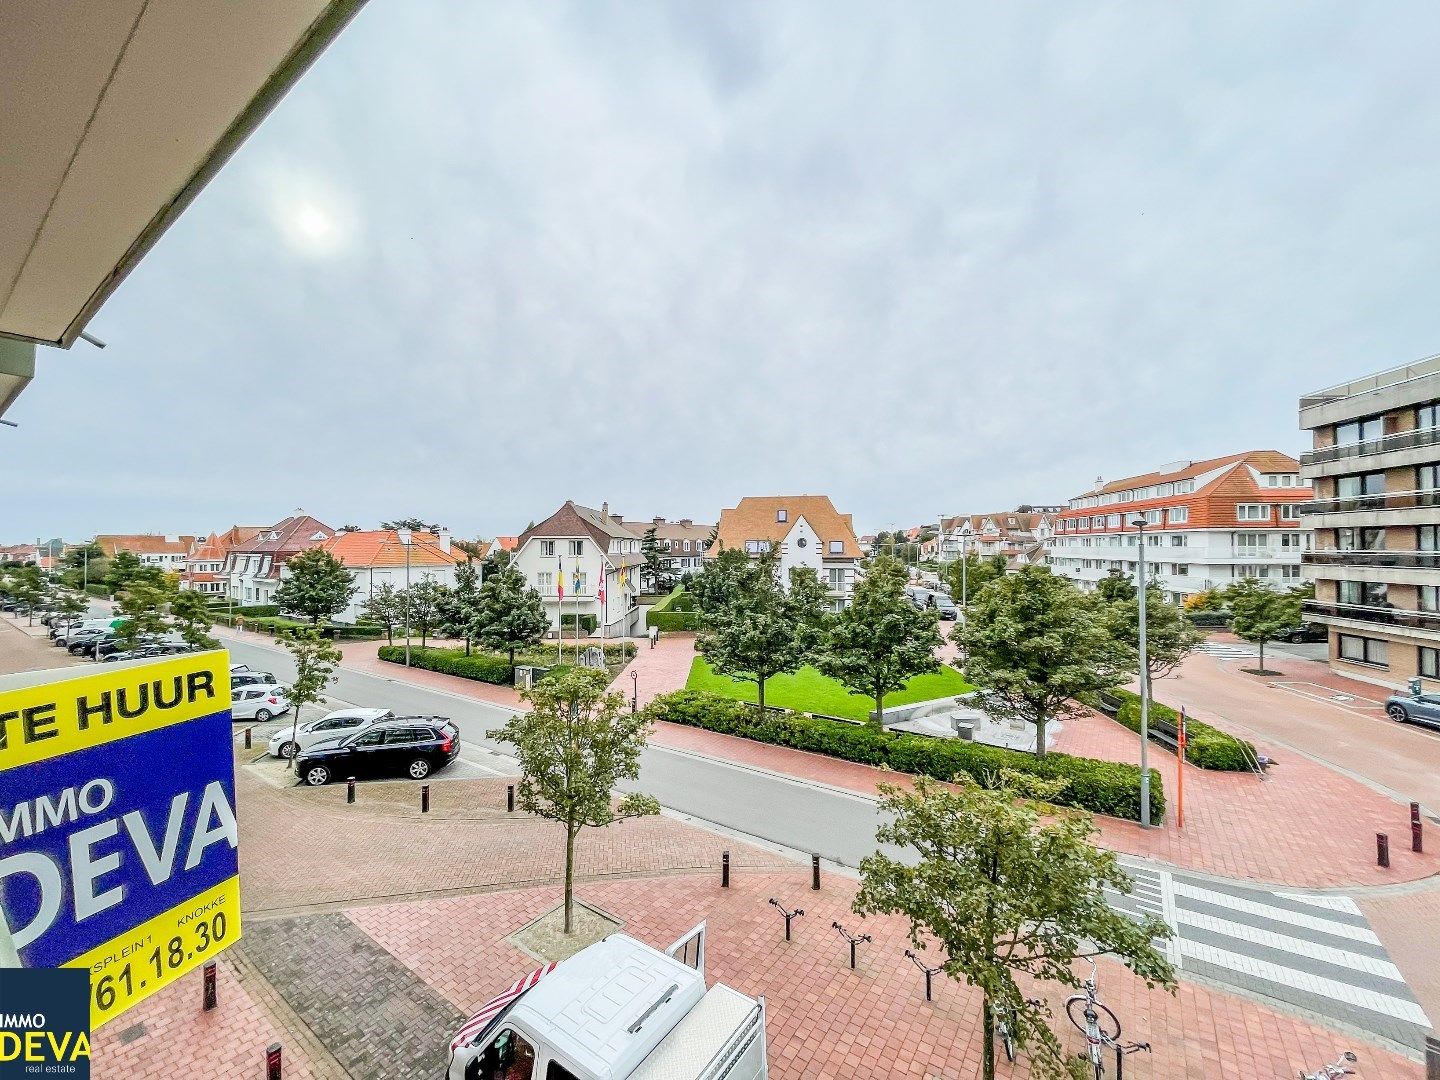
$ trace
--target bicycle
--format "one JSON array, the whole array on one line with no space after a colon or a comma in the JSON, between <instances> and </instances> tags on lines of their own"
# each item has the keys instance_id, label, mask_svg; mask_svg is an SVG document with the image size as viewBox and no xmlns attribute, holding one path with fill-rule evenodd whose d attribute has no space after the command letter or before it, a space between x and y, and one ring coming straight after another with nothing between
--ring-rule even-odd
<instances>
[{"instance_id":1,"label":"bicycle","mask_svg":"<svg viewBox=\"0 0 1440 1080\"><path fill-rule=\"evenodd\" d=\"M1008 1062L1013 1064L1016 1059L1016 1046L1013 1033L1010 1028L1009 1019L1011 1011L1003 1006L995 1010L995 1034L1001 1041ZM1027 999L1025 1004L1038 1008L1042 1006L1042 1002L1037 999Z\"/></svg>"},{"instance_id":2,"label":"bicycle","mask_svg":"<svg viewBox=\"0 0 1440 1080\"><path fill-rule=\"evenodd\" d=\"M1320 1070L1314 1073L1300 1072L1300 1080L1337 1080L1341 1077L1356 1074L1355 1070L1346 1067L1358 1062L1358 1057L1352 1051L1345 1051L1334 1063L1322 1066Z\"/></svg>"},{"instance_id":3,"label":"bicycle","mask_svg":"<svg viewBox=\"0 0 1440 1080\"><path fill-rule=\"evenodd\" d=\"M1091 966L1091 975L1081 983L1084 993L1070 996L1065 1002L1065 1010L1073 1025L1085 1035L1089 1060L1093 1068L1095 1080L1104 1080L1103 1048L1115 1049L1117 1066L1117 1080L1123 1077L1123 1058L1141 1050L1151 1052L1151 1044L1138 1042L1125 1044L1120 1042L1121 1025L1113 1011L1098 999L1096 981L1096 965L1093 958L1088 958Z\"/></svg>"}]
</instances>

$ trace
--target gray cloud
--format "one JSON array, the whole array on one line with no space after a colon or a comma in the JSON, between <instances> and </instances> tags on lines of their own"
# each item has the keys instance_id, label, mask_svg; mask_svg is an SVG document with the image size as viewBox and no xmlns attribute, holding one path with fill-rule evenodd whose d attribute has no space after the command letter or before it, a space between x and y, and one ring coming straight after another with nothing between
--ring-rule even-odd
<instances>
[{"instance_id":1,"label":"gray cloud","mask_svg":"<svg viewBox=\"0 0 1440 1080\"><path fill-rule=\"evenodd\" d=\"M112 348L49 355L0 439L0 538L137 529L184 531L272 521L299 505L337 525L414 512L471 533L514 532L567 496L623 510L709 518L746 493L825 491L866 526L1072 496L1095 478L1248 447L1302 448L1294 413L1300 392L1435 351L1437 89L1430 73L1440 27L1428 5L1014 6L693 3L451 4L372 4L109 303L92 327ZM57 453L77 431L104 431L103 453Z\"/></svg>"}]
</instances>

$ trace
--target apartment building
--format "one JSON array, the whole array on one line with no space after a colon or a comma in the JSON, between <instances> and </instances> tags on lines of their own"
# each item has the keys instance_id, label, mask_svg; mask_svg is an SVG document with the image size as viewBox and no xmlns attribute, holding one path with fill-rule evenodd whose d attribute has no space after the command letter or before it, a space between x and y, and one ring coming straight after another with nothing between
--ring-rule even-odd
<instances>
[{"instance_id":1,"label":"apartment building","mask_svg":"<svg viewBox=\"0 0 1440 1080\"><path fill-rule=\"evenodd\" d=\"M1043 563L1054 543L1055 531L1054 517L1065 508L1050 508L1039 510L1022 508L1013 511L942 518L937 550L940 562L952 562L967 554L983 557L1002 555L1012 567L1033 563Z\"/></svg>"},{"instance_id":2,"label":"apartment building","mask_svg":"<svg viewBox=\"0 0 1440 1080\"><path fill-rule=\"evenodd\" d=\"M782 582L788 582L791 567L809 567L815 570L822 584L826 585L835 609L847 606L853 593L863 553L854 531L852 515L837 512L828 496L818 495L744 497L735 508L722 510L717 528L717 541L705 554L712 558L725 549L741 549L755 557L778 547L780 552L780 573Z\"/></svg>"},{"instance_id":3,"label":"apartment building","mask_svg":"<svg viewBox=\"0 0 1440 1080\"><path fill-rule=\"evenodd\" d=\"M1302 473L1314 487L1314 500L1301 507L1305 523L1313 532L1313 549L1305 555L1306 576L1314 582L1316 597L1305 604L1306 617L1329 627L1329 666L1338 673L1396 687L1417 676L1429 683L1428 690L1440 685L1440 356L1302 396L1299 409L1300 427L1312 433L1313 449L1301 457Z\"/></svg>"},{"instance_id":4,"label":"apartment building","mask_svg":"<svg viewBox=\"0 0 1440 1080\"><path fill-rule=\"evenodd\" d=\"M287 560L300 552L329 540L335 531L317 519L302 513L286 518L246 539L235 544L226 552L221 572L224 584L224 594L234 599L237 604L264 605L272 604L281 579L281 568Z\"/></svg>"},{"instance_id":5,"label":"apartment building","mask_svg":"<svg viewBox=\"0 0 1440 1080\"><path fill-rule=\"evenodd\" d=\"M667 569L677 578L686 573L697 573L702 569L704 552L707 550L715 525L698 523L689 518L670 521L662 517L655 517L647 523L629 523L631 529L643 537L653 526L659 546L666 554Z\"/></svg>"},{"instance_id":6,"label":"apartment building","mask_svg":"<svg viewBox=\"0 0 1440 1080\"><path fill-rule=\"evenodd\" d=\"M593 616L598 633L605 637L628 636L639 632L636 598L640 588L638 569L643 563L640 533L610 512L606 502L598 510L567 501L559 510L519 536L513 563L540 594L553 626L560 627L562 618Z\"/></svg>"},{"instance_id":7,"label":"apartment building","mask_svg":"<svg viewBox=\"0 0 1440 1080\"><path fill-rule=\"evenodd\" d=\"M223 571L227 554L234 547L251 539L262 531L262 527L236 525L222 532L212 534L194 544L188 553L179 584L179 588L220 596L225 595L225 579Z\"/></svg>"},{"instance_id":8,"label":"apartment building","mask_svg":"<svg viewBox=\"0 0 1440 1080\"><path fill-rule=\"evenodd\" d=\"M1143 536L1148 573L1173 603L1209 587L1223 587L1240 578L1258 578L1283 589L1301 583L1301 556L1308 542L1299 508L1312 497L1295 458L1275 450L1255 450L1207 460L1173 462L1152 472L1104 483L1070 500L1069 507L1054 517L1055 533L1050 558L1052 568L1089 591L1114 570L1133 578L1138 570L1138 549Z\"/></svg>"},{"instance_id":9,"label":"apartment building","mask_svg":"<svg viewBox=\"0 0 1440 1080\"><path fill-rule=\"evenodd\" d=\"M111 558L122 551L135 554L143 565L157 567L167 572L183 573L191 549L196 545L197 537L189 535L133 534L98 534L94 540L104 555Z\"/></svg>"}]
</instances>

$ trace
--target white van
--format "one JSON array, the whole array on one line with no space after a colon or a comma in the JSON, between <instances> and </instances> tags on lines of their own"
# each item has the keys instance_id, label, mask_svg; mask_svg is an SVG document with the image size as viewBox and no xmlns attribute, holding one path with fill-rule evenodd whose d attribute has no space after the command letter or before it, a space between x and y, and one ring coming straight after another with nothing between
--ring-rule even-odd
<instances>
[{"instance_id":1,"label":"white van","mask_svg":"<svg viewBox=\"0 0 1440 1080\"><path fill-rule=\"evenodd\" d=\"M663 952L624 934L614 934L562 961L529 973L471 1017L451 1041L447 1080L484 1080L501 1075L510 1080L759 1080L768 1078L764 1003L718 983L706 989L704 974L704 923Z\"/></svg>"}]
</instances>

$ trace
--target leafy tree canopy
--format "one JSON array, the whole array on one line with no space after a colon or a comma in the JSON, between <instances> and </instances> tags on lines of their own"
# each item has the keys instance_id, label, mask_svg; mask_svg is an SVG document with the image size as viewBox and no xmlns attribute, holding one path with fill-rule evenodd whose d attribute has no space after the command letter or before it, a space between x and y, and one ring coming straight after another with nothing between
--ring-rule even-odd
<instances>
[{"instance_id":1,"label":"leafy tree canopy","mask_svg":"<svg viewBox=\"0 0 1440 1080\"><path fill-rule=\"evenodd\" d=\"M285 564L282 580L275 594L275 602L285 612L308 619L317 626L345 609L358 589L349 570L334 556L320 547L312 547L290 558Z\"/></svg>"}]
</instances>

